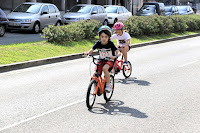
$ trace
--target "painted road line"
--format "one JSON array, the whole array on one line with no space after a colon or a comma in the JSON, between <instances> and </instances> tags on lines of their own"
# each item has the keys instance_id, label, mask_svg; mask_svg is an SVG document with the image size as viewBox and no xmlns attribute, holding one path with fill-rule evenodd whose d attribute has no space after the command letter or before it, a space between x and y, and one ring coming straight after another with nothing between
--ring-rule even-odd
<instances>
[{"instance_id":1,"label":"painted road line","mask_svg":"<svg viewBox=\"0 0 200 133\"><path fill-rule=\"evenodd\" d=\"M199 61L197 60L195 61L193 61L179 66L180 67L182 67L190 65L195 63Z\"/></svg>"},{"instance_id":2,"label":"painted road line","mask_svg":"<svg viewBox=\"0 0 200 133\"><path fill-rule=\"evenodd\" d=\"M69 104L58 107L43 113L35 116L30 117L24 120L22 120L13 124L6 126L0 129L0 132L6 130L10 128L15 127L19 125L27 122L41 117L52 113L60 110L73 105L80 103L85 101L85 99L83 99L78 101L77 101Z\"/></svg>"}]
</instances>

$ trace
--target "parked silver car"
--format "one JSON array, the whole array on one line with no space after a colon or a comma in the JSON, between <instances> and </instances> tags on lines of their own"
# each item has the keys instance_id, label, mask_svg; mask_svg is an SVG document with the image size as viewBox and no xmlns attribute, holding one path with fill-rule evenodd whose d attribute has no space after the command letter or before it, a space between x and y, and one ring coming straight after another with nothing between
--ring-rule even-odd
<instances>
[{"instance_id":1,"label":"parked silver car","mask_svg":"<svg viewBox=\"0 0 200 133\"><path fill-rule=\"evenodd\" d=\"M179 12L177 6L173 5L169 5L171 6L165 6L165 16L175 15L179 15Z\"/></svg>"},{"instance_id":2,"label":"parked silver car","mask_svg":"<svg viewBox=\"0 0 200 133\"><path fill-rule=\"evenodd\" d=\"M95 19L93 20L98 20L105 25L109 24L108 23L107 15L105 10L103 6L97 5L80 4L76 5L69 10L65 15L64 13L63 19L64 17L63 23L66 24L73 22L75 22L81 20L90 20Z\"/></svg>"},{"instance_id":3,"label":"parked silver car","mask_svg":"<svg viewBox=\"0 0 200 133\"><path fill-rule=\"evenodd\" d=\"M31 30L36 33L37 33L43 28L53 24L56 25L60 25L61 23L61 17L60 13L58 9L55 5L46 3L34 3L29 2L21 4L15 8L12 12L7 15L9 21L8 28L10 30Z\"/></svg>"},{"instance_id":4,"label":"parked silver car","mask_svg":"<svg viewBox=\"0 0 200 133\"><path fill-rule=\"evenodd\" d=\"M181 5L183 6L177 6L177 7L179 11L179 15L189 15L194 14L194 12L192 8L190 6L186 5Z\"/></svg>"},{"instance_id":5,"label":"parked silver car","mask_svg":"<svg viewBox=\"0 0 200 133\"><path fill-rule=\"evenodd\" d=\"M131 16L132 16L132 13L127 10L124 6L108 5L106 5L104 6L107 13L108 18L108 22L109 24L113 24L117 22L117 21L121 21L122 22L126 20Z\"/></svg>"},{"instance_id":6,"label":"parked silver car","mask_svg":"<svg viewBox=\"0 0 200 133\"><path fill-rule=\"evenodd\" d=\"M8 19L7 19L6 15L0 7L0 37L4 36L8 23Z\"/></svg>"}]
</instances>

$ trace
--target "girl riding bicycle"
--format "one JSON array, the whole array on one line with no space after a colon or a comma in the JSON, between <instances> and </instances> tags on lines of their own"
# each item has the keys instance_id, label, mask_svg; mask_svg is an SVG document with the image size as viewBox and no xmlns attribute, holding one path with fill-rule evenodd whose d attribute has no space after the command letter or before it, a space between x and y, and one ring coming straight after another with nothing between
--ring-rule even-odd
<instances>
[{"instance_id":1,"label":"girl riding bicycle","mask_svg":"<svg viewBox=\"0 0 200 133\"><path fill-rule=\"evenodd\" d=\"M123 30L124 24L121 22L116 22L113 27L115 31L116 34L113 34L110 39L112 40L116 39L117 41L117 47L119 48L120 52L122 52L123 55L125 60L123 64L123 65L127 65L128 63L127 57L127 53L130 49L131 41L130 42L131 38L128 32L127 32Z\"/></svg>"},{"instance_id":2,"label":"girl riding bicycle","mask_svg":"<svg viewBox=\"0 0 200 133\"><path fill-rule=\"evenodd\" d=\"M100 53L100 57L98 58L103 58L108 57L113 60L119 56L120 56L120 52L119 51L116 47L113 42L110 41L110 38L112 34L112 31L110 27L106 26L101 26L98 31L99 36L100 40L96 42L92 48L87 52L84 52L84 55L92 54L92 52L96 49L98 49ZM110 77L109 68L111 68L112 67L114 62L109 60L110 61L105 61L101 64L101 61L97 61L99 62L97 63L102 65L100 65L98 67L98 70L101 75L103 69L103 71L105 75L106 82L106 86L105 90L106 92L110 92L111 90ZM95 72L96 70L97 68L95 68Z\"/></svg>"}]
</instances>

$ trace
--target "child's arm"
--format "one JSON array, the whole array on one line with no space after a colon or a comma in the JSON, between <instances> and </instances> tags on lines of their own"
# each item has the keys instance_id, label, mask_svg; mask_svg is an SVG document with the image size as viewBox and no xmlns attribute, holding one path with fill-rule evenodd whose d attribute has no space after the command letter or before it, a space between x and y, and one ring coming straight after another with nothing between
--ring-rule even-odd
<instances>
[{"instance_id":1,"label":"child's arm","mask_svg":"<svg viewBox=\"0 0 200 133\"><path fill-rule=\"evenodd\" d=\"M121 57L121 52L118 50L115 51L116 55L109 58L113 59L118 58L120 55Z\"/></svg>"},{"instance_id":2,"label":"child's arm","mask_svg":"<svg viewBox=\"0 0 200 133\"><path fill-rule=\"evenodd\" d=\"M92 54L94 50L92 48L87 52L82 53L85 55L87 55Z\"/></svg>"}]
</instances>

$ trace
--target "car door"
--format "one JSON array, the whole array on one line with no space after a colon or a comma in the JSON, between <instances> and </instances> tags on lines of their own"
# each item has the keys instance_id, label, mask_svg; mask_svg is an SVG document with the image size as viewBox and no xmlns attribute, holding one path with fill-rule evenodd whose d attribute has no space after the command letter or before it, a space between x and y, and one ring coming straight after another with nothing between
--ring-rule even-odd
<instances>
[{"instance_id":1,"label":"car door","mask_svg":"<svg viewBox=\"0 0 200 133\"><path fill-rule=\"evenodd\" d=\"M120 21L124 21L124 15L122 7L118 7L118 20Z\"/></svg>"},{"instance_id":2,"label":"car door","mask_svg":"<svg viewBox=\"0 0 200 133\"><path fill-rule=\"evenodd\" d=\"M124 13L123 17L125 22L130 16L130 15L128 11L125 7L122 7Z\"/></svg>"},{"instance_id":3,"label":"car door","mask_svg":"<svg viewBox=\"0 0 200 133\"><path fill-rule=\"evenodd\" d=\"M175 7L175 15L179 15L179 12L177 7Z\"/></svg>"},{"instance_id":4,"label":"car door","mask_svg":"<svg viewBox=\"0 0 200 133\"><path fill-rule=\"evenodd\" d=\"M41 10L41 15L39 19L40 19L40 24L41 28L47 27L51 22L49 13L49 9L47 5L44 5Z\"/></svg>"},{"instance_id":5,"label":"car door","mask_svg":"<svg viewBox=\"0 0 200 133\"><path fill-rule=\"evenodd\" d=\"M54 23L54 26L57 22L57 19L58 15L57 15L55 7L53 5L49 5L49 17L50 15L49 21L50 23L49 24L53 25Z\"/></svg>"},{"instance_id":6,"label":"car door","mask_svg":"<svg viewBox=\"0 0 200 133\"><path fill-rule=\"evenodd\" d=\"M97 6L93 6L91 13L91 15L90 19L99 20L100 22L99 13L98 15L98 10Z\"/></svg>"},{"instance_id":7,"label":"car door","mask_svg":"<svg viewBox=\"0 0 200 133\"><path fill-rule=\"evenodd\" d=\"M100 22L103 23L107 18L107 14L103 7L101 6L99 6L98 9L99 10Z\"/></svg>"}]
</instances>

